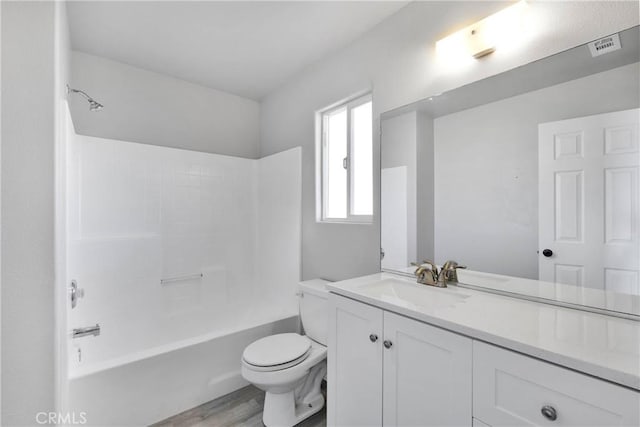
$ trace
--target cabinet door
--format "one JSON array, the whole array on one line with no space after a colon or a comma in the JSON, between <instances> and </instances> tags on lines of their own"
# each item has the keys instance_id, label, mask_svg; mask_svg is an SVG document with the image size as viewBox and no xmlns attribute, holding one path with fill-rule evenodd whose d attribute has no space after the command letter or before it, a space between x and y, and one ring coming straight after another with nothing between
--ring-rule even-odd
<instances>
[{"instance_id":1,"label":"cabinet door","mask_svg":"<svg viewBox=\"0 0 640 427\"><path fill-rule=\"evenodd\" d=\"M329 426L362 426L373 427L382 425L382 339L383 313L380 309L332 294L329 298L328 374L328 393L327 420Z\"/></svg>"},{"instance_id":2,"label":"cabinet door","mask_svg":"<svg viewBox=\"0 0 640 427\"><path fill-rule=\"evenodd\" d=\"M447 425L468 426L472 425L472 343L471 339L423 323L390 313L384 312L384 339L392 345L384 350L383 384L384 426L443 426Z\"/></svg>"}]
</instances>

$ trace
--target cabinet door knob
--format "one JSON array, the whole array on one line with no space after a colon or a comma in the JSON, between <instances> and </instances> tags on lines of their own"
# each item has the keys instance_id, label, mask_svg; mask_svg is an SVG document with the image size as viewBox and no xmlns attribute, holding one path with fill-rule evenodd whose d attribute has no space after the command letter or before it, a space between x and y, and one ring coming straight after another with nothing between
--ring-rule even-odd
<instances>
[{"instance_id":1,"label":"cabinet door knob","mask_svg":"<svg viewBox=\"0 0 640 427\"><path fill-rule=\"evenodd\" d=\"M378 336L375 334L370 334L369 337L370 341L375 343L378 340Z\"/></svg>"},{"instance_id":2,"label":"cabinet door knob","mask_svg":"<svg viewBox=\"0 0 640 427\"><path fill-rule=\"evenodd\" d=\"M555 421L557 418L557 412L555 408L549 405L546 405L541 408L541 412L543 416L547 419L551 421Z\"/></svg>"},{"instance_id":3,"label":"cabinet door knob","mask_svg":"<svg viewBox=\"0 0 640 427\"><path fill-rule=\"evenodd\" d=\"M383 343L384 347L388 349L391 348L392 344L392 342L388 340L385 340Z\"/></svg>"},{"instance_id":4,"label":"cabinet door knob","mask_svg":"<svg viewBox=\"0 0 640 427\"><path fill-rule=\"evenodd\" d=\"M542 252L543 256L547 257L551 257L553 255L553 251L550 249L544 249Z\"/></svg>"}]
</instances>

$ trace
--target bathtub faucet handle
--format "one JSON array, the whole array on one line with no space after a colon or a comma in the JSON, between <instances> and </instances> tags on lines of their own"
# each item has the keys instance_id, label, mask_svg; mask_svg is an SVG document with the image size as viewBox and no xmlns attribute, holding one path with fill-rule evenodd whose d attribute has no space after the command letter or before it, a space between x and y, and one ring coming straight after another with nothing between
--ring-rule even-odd
<instances>
[{"instance_id":1,"label":"bathtub faucet handle","mask_svg":"<svg viewBox=\"0 0 640 427\"><path fill-rule=\"evenodd\" d=\"M84 297L84 289L80 288L78 288L78 285L76 280L72 280L71 283L69 290L71 303L71 309L75 308L79 299Z\"/></svg>"}]
</instances>

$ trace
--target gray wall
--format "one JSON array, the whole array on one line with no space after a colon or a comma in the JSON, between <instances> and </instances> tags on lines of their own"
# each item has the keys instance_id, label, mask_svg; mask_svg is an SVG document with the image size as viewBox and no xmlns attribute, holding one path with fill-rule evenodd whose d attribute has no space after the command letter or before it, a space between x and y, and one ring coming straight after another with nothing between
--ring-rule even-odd
<instances>
[{"instance_id":1,"label":"gray wall","mask_svg":"<svg viewBox=\"0 0 640 427\"><path fill-rule=\"evenodd\" d=\"M56 22L56 5L52 2L2 2L2 68L1 72L2 96L1 208L2 238L2 368L2 425L34 425L36 412L54 410L54 166L55 116L54 101L61 92L55 83L54 44L60 22ZM60 72L64 73L67 67L61 67Z\"/></svg>"},{"instance_id":2,"label":"gray wall","mask_svg":"<svg viewBox=\"0 0 640 427\"><path fill-rule=\"evenodd\" d=\"M637 63L587 77L438 118L434 122L435 152L435 244L437 261L441 263L448 259L454 259L472 269L536 279L538 274L538 124L546 122L634 108L640 106L640 68Z\"/></svg>"},{"instance_id":3,"label":"gray wall","mask_svg":"<svg viewBox=\"0 0 640 427\"><path fill-rule=\"evenodd\" d=\"M434 151L434 142L433 119L423 112L417 112L417 145L416 149L417 175L417 232L419 237L416 238L417 248L417 256L415 261L435 260L435 191L436 193L434 168L435 164Z\"/></svg>"},{"instance_id":4,"label":"gray wall","mask_svg":"<svg viewBox=\"0 0 640 427\"><path fill-rule=\"evenodd\" d=\"M463 24L474 22L505 7L505 2L468 2L412 2L349 46L309 68L263 99L261 104L260 147L263 156L296 146L302 146L303 184L303 278L321 277L340 279L376 272L379 268L379 221L377 209L373 225L324 224L316 222L314 112L369 88L373 91L374 123L378 123L379 113L515 67L638 24L638 4L634 2L531 2L528 12L536 23L535 38L516 50L500 52L465 66L450 67L435 56L435 42ZM379 134L374 134L374 162L379 158ZM375 175L374 195L378 195L379 175ZM379 206L379 197L375 197L374 206Z\"/></svg>"},{"instance_id":5,"label":"gray wall","mask_svg":"<svg viewBox=\"0 0 640 427\"><path fill-rule=\"evenodd\" d=\"M255 101L114 61L80 52L74 51L72 55L71 81L73 87L85 91L106 107L100 112L89 112L86 101L78 95L69 98L75 129L80 134L185 149L251 158L257 158L259 153L259 104Z\"/></svg>"}]
</instances>

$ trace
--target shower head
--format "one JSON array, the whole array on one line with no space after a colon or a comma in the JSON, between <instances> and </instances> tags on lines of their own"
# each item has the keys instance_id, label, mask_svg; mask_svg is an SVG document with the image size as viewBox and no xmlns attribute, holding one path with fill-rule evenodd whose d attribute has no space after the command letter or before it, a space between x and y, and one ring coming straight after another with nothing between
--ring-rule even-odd
<instances>
[{"instance_id":1,"label":"shower head","mask_svg":"<svg viewBox=\"0 0 640 427\"><path fill-rule=\"evenodd\" d=\"M67 93L78 93L85 97L89 103L89 110L92 111L97 111L101 110L104 106L95 100L83 91L81 90L70 88L68 84L67 87Z\"/></svg>"}]
</instances>

